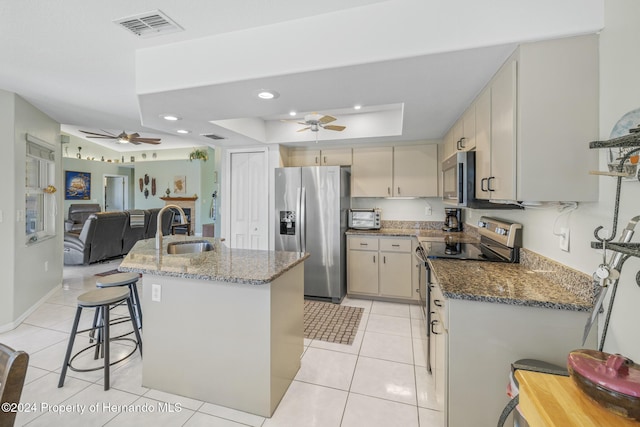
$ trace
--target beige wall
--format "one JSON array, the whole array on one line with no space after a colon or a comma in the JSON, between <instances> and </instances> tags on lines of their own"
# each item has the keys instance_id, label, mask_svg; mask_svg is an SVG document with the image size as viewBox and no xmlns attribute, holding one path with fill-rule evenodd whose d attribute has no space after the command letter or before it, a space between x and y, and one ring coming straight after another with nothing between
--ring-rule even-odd
<instances>
[{"instance_id":1,"label":"beige wall","mask_svg":"<svg viewBox=\"0 0 640 427\"><path fill-rule=\"evenodd\" d=\"M56 236L27 245L25 241L24 198L26 135L28 133L51 144L56 156L56 178L54 184L57 188L61 188L61 150L59 142L60 126L20 97L11 93L0 91L0 112L3 122L1 127L3 156L0 156L0 176L5 184L0 208L2 212L0 254L0 266L3 272L3 279L0 284L0 330L9 329L14 326L41 300L62 282L62 247L63 235L62 216L62 197L61 192L56 193Z\"/></svg>"}]
</instances>

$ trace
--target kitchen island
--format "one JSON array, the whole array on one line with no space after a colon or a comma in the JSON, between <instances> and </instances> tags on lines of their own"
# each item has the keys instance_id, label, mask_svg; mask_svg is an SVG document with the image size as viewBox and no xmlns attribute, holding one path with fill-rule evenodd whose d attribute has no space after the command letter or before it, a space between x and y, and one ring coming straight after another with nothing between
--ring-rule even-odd
<instances>
[{"instance_id":1,"label":"kitchen island","mask_svg":"<svg viewBox=\"0 0 640 427\"><path fill-rule=\"evenodd\" d=\"M143 273L144 277L141 301L144 316L143 335L145 350L143 361L143 386L264 416L270 417L298 371L303 350L303 301L305 253L229 249L217 239L173 236L165 237L161 252L156 250L154 239L138 241L120 265L120 271ZM209 241L213 246L213 251L167 255L167 245L187 240Z\"/></svg>"}]
</instances>

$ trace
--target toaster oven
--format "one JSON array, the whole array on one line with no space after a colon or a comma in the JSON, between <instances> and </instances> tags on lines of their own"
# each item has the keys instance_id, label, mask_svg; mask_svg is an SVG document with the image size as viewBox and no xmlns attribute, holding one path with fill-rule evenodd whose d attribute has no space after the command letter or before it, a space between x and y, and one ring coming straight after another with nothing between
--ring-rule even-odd
<instances>
[{"instance_id":1,"label":"toaster oven","mask_svg":"<svg viewBox=\"0 0 640 427\"><path fill-rule=\"evenodd\" d=\"M354 208L349 210L348 223L348 227L354 229L381 229L380 221L381 215L381 210L376 208Z\"/></svg>"}]
</instances>

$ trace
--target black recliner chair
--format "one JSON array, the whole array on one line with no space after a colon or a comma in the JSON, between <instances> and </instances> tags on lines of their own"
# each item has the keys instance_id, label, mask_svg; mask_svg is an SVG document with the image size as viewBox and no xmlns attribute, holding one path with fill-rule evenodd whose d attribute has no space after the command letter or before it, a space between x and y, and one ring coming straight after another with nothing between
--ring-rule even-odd
<instances>
[{"instance_id":1,"label":"black recliner chair","mask_svg":"<svg viewBox=\"0 0 640 427\"><path fill-rule=\"evenodd\" d=\"M69 265L88 264L120 256L122 255L123 243L123 237L126 223L128 222L128 214L124 212L102 212L90 215L85 222L80 234L70 233L65 233L64 240L64 264Z\"/></svg>"},{"instance_id":2,"label":"black recliner chair","mask_svg":"<svg viewBox=\"0 0 640 427\"><path fill-rule=\"evenodd\" d=\"M148 210L150 215L149 220L147 224L145 235L145 239L154 238L156 234L157 230L157 217L159 212L162 208L153 208ZM174 218L174 213L171 209L167 209L162 216L162 224L161 228L164 236L171 234L171 226L173 222Z\"/></svg>"},{"instance_id":3,"label":"black recliner chair","mask_svg":"<svg viewBox=\"0 0 640 427\"><path fill-rule=\"evenodd\" d=\"M101 206L98 204L90 204L87 203L83 204L69 204L68 217L65 221L65 232L71 232L79 234L83 227L85 222L91 214L101 212Z\"/></svg>"}]
</instances>

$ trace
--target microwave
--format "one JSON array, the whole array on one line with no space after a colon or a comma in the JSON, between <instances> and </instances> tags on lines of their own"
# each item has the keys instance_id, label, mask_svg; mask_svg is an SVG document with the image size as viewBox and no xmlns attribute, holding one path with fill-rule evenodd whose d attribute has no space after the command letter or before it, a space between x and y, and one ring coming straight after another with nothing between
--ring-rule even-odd
<instances>
[{"instance_id":1,"label":"microwave","mask_svg":"<svg viewBox=\"0 0 640 427\"><path fill-rule=\"evenodd\" d=\"M476 187L475 174L475 169L476 151L467 151L465 152L458 152L442 162L443 203L447 205L463 208L503 208L504 206L494 204L486 200L477 200L475 194Z\"/></svg>"},{"instance_id":2,"label":"microwave","mask_svg":"<svg viewBox=\"0 0 640 427\"><path fill-rule=\"evenodd\" d=\"M376 208L364 208L360 209L354 208L349 210L348 221L348 227L354 229L381 229L381 210Z\"/></svg>"}]
</instances>

